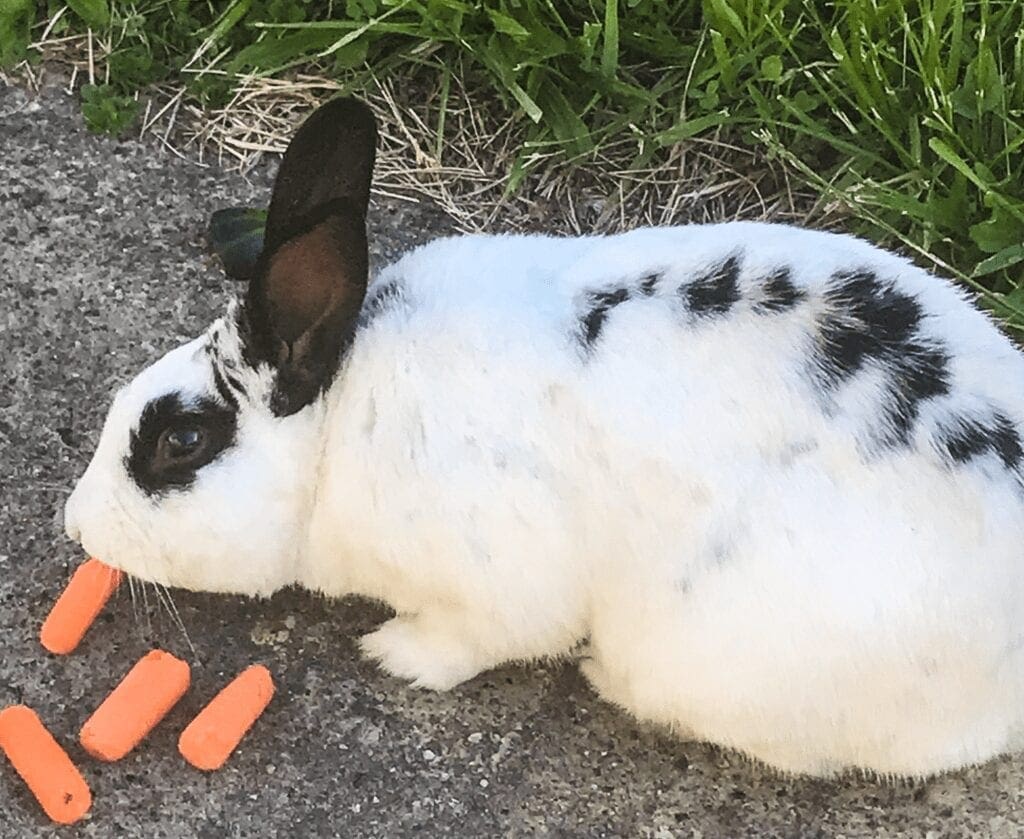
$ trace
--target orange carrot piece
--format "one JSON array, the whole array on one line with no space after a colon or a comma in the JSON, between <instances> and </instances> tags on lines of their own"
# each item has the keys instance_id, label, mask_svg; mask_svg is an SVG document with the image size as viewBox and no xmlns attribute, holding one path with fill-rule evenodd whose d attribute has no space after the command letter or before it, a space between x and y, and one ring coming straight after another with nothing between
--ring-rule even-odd
<instances>
[{"instance_id":1,"label":"orange carrot piece","mask_svg":"<svg viewBox=\"0 0 1024 839\"><path fill-rule=\"evenodd\" d=\"M115 761L121 759L140 743L186 692L190 683L190 669L188 663L160 650L155 650L142 657L86 722L80 732L79 739L83 747L96 758L107 761Z\"/></svg>"},{"instance_id":2,"label":"orange carrot piece","mask_svg":"<svg viewBox=\"0 0 1024 839\"><path fill-rule=\"evenodd\" d=\"M88 785L68 755L46 728L36 713L25 705L15 705L0 711L0 746L50 819L61 824L71 824L82 818L91 806L92 798Z\"/></svg>"},{"instance_id":3,"label":"orange carrot piece","mask_svg":"<svg viewBox=\"0 0 1024 839\"><path fill-rule=\"evenodd\" d=\"M40 635L41 644L49 651L56 654L68 654L75 649L121 580L121 572L93 559L89 559L76 570L66 588L57 601L43 625Z\"/></svg>"},{"instance_id":4,"label":"orange carrot piece","mask_svg":"<svg viewBox=\"0 0 1024 839\"><path fill-rule=\"evenodd\" d=\"M179 750L185 760L198 769L212 771L221 767L271 701L275 689L271 673L263 665L253 665L245 670L215 696L211 701L184 730L179 739Z\"/></svg>"}]
</instances>

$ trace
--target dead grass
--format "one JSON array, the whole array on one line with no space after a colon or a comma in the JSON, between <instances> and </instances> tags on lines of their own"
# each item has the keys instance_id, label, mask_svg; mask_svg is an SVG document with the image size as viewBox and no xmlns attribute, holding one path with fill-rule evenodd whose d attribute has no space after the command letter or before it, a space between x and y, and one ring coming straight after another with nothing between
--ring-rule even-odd
<instances>
[{"instance_id":1,"label":"dead grass","mask_svg":"<svg viewBox=\"0 0 1024 839\"><path fill-rule=\"evenodd\" d=\"M358 91L379 117L381 138L374 192L403 200L427 199L437 204L464 232L541 230L576 234L620 230L639 226L708 222L738 219L767 219L824 227L836 224L845 213L839 200L826 201L797 182L788 166L713 134L684 141L664 151L652 167L640 170L628 166L637 152L637 139L625 135L584 158L569 161L535 149L530 173L514 193L507 193L507 175L524 139L507 108L488 91L465 88L457 71L442 106L439 79L427 66L419 66L396 77L381 79ZM307 67L280 78L250 77L242 79L229 103L221 109L203 109L182 86L160 86L146 92L137 135L158 141L172 153L202 166L214 164L243 172L282 152L299 122L319 103L347 88ZM83 82L104 83L109 45L92 35L49 38L56 16L32 47L43 59L33 64L24 62L0 78L36 89L56 82L71 92ZM192 75L217 74L218 55L209 55L203 45L183 71Z\"/></svg>"}]
</instances>

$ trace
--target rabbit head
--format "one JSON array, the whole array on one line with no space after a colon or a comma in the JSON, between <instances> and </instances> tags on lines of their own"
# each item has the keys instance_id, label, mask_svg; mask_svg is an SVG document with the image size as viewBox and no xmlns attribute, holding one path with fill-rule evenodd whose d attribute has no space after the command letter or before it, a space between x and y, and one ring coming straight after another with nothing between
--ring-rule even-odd
<instances>
[{"instance_id":1,"label":"rabbit head","mask_svg":"<svg viewBox=\"0 0 1024 839\"><path fill-rule=\"evenodd\" d=\"M140 373L114 396L95 454L64 508L66 532L92 555L141 579L197 590L266 594L294 581L311 511L321 438L323 393L330 387L352 339L367 285L368 262L365 219L376 144L375 120L364 104L339 98L323 106L302 125L287 150L275 181L261 255L246 293L200 337L173 350Z\"/></svg>"}]
</instances>

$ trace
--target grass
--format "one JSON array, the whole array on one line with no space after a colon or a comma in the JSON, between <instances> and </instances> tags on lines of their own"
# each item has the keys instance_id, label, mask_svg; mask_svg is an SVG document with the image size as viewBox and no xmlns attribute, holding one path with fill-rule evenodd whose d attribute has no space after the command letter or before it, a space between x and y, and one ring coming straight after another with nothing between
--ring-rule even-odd
<instances>
[{"instance_id":1,"label":"grass","mask_svg":"<svg viewBox=\"0 0 1024 839\"><path fill-rule=\"evenodd\" d=\"M293 0L234 0L223 2L70 0L65 4L0 0L0 62L9 66L34 55L33 40L54 43L87 32L88 46L104 57L103 69L83 89L83 112L93 128L117 132L141 118L137 91L184 84L189 102L215 116L258 89L276 90L314 74L323 91L385 90L382 108L405 92L423 101L413 124L396 130L393 143L411 145L442 172L470 172L467 190L449 197L453 206L495 190L514 201L528 179L551 185L554 173L596 172L592 193L618 196L595 212L603 224L669 220L679 215L706 160L725 148L736 177L717 177L710 189L759 196L764 165L777 164L771 184L791 190L779 171L793 173L823 206L842 208L855 231L914 254L972 287L1013 328L1024 332L1024 5L1017 0L838 0L828 5L811 0L487 0L350 0L331 3ZM473 181L472 149L501 148L498 184ZM659 213L626 211L646 184L662 193ZM586 192L548 189L561 205ZM671 179L689 186L672 192Z\"/></svg>"}]
</instances>

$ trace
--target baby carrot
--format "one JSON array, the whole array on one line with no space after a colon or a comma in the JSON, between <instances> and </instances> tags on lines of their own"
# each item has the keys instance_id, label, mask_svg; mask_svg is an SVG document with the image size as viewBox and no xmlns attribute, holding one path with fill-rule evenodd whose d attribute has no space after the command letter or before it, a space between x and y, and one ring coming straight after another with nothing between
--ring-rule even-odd
<instances>
[{"instance_id":1,"label":"baby carrot","mask_svg":"<svg viewBox=\"0 0 1024 839\"><path fill-rule=\"evenodd\" d=\"M168 712L187 690L190 683L190 669L187 663L163 651L155 650L140 659L82 727L79 737L82 746L93 756L106 761L116 761L128 754Z\"/></svg>"},{"instance_id":2,"label":"baby carrot","mask_svg":"<svg viewBox=\"0 0 1024 839\"><path fill-rule=\"evenodd\" d=\"M245 670L215 696L183 732L179 740L179 751L190 764L201 770L213 771L221 767L271 701L274 693L274 685L270 672L263 665L253 665Z\"/></svg>"},{"instance_id":3,"label":"baby carrot","mask_svg":"<svg viewBox=\"0 0 1024 839\"><path fill-rule=\"evenodd\" d=\"M86 782L67 754L45 727L35 712L22 704L6 708L0 714L0 746L50 819L61 824L71 824L79 820L90 808L92 801L90 790Z\"/></svg>"},{"instance_id":4,"label":"baby carrot","mask_svg":"<svg viewBox=\"0 0 1024 839\"><path fill-rule=\"evenodd\" d=\"M68 654L74 650L109 598L120 582L121 572L103 564L95 559L89 559L76 570L66 588L57 601L43 625L40 636L41 644L49 651L56 654Z\"/></svg>"}]
</instances>

